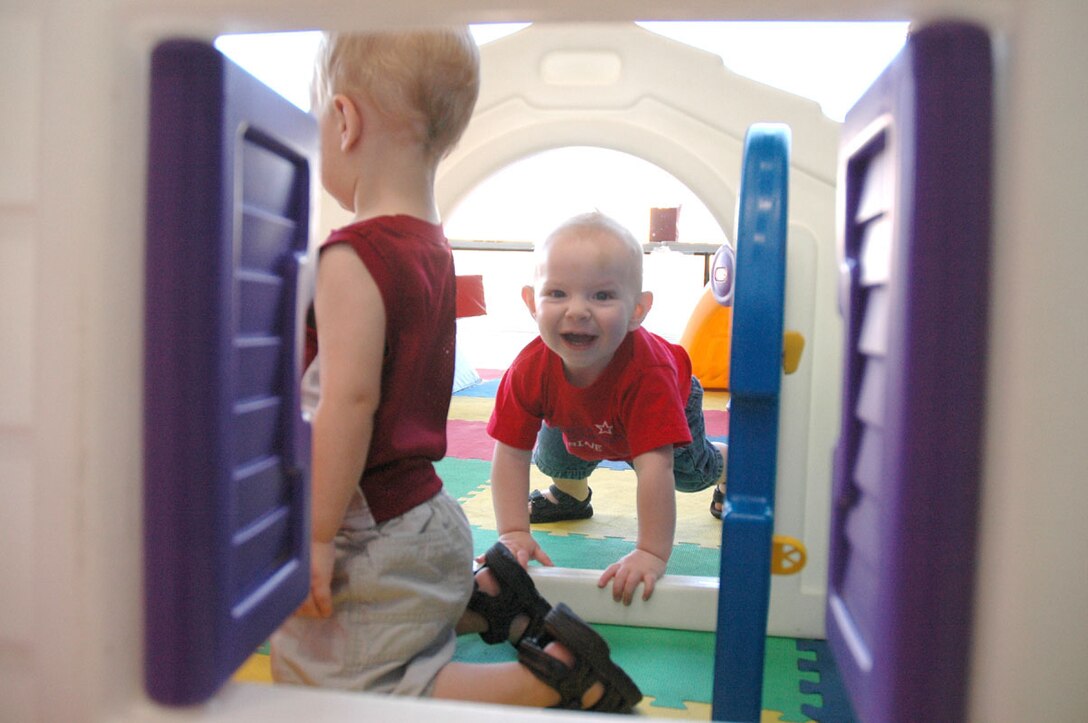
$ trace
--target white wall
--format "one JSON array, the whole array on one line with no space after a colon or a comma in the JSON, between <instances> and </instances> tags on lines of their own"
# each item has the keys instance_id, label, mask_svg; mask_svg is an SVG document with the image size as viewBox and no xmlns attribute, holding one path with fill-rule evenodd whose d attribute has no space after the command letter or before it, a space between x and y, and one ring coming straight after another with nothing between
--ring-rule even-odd
<instances>
[{"instance_id":1,"label":"white wall","mask_svg":"<svg viewBox=\"0 0 1088 723\"><path fill-rule=\"evenodd\" d=\"M1088 353L1082 282L1088 263L1087 225L1088 145L1082 127L1088 108L1083 82L1088 56L1081 34L1088 25L1088 7L1076 0L818 0L600 0L590 5L531 0L320 4L281 0L7 0L0 11L0 120L3 169L0 179L0 476L5 495L0 510L0 708L6 721L71 721L175 719L262 720L350 716L354 719L422 718L512 720L511 712L232 686L206 707L167 716L145 702L141 688L140 475L142 193L148 52L154 37L186 30L202 34L414 21L713 18L874 19L968 15L990 22L1004 45L1000 78L994 279L982 532L971 719L979 721L1081 721L1088 710L1086 615L1088 571L1080 555L1088 463L1088 386L1083 369Z\"/></svg>"},{"instance_id":2,"label":"white wall","mask_svg":"<svg viewBox=\"0 0 1088 723\"><path fill-rule=\"evenodd\" d=\"M1088 146L1083 124L1088 115L1088 90L1073 78L1088 70L1088 48L1082 34L1088 26L1088 5L1073 0L1017 4L1003 56L1000 113L996 142L995 237L986 437L976 638L973 656L973 720L1076 721L1088 718L1088 686L1084 685L1088 656L1088 566L1075 552L1083 543L1084 515L1088 507L1088 378L1088 323L1085 318L1084 271L1088 266L1087 224Z\"/></svg>"}]
</instances>

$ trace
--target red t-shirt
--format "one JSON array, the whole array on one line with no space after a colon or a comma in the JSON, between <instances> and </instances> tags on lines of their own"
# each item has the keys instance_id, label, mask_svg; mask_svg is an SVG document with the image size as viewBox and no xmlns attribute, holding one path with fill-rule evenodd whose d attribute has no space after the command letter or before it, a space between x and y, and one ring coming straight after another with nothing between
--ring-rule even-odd
<instances>
[{"instance_id":1,"label":"red t-shirt","mask_svg":"<svg viewBox=\"0 0 1088 723\"><path fill-rule=\"evenodd\" d=\"M569 453L586 460L629 460L664 445L683 446L692 441L684 409L691 390L691 362L685 350L641 328L627 335L602 375L590 387L578 388L566 381L561 359L538 338L525 347L501 379L497 392L495 406L487 428L492 438L518 449L532 449L542 421L562 431Z\"/></svg>"},{"instance_id":2,"label":"red t-shirt","mask_svg":"<svg viewBox=\"0 0 1088 723\"><path fill-rule=\"evenodd\" d=\"M431 462L441 459L446 453L446 424L453 384L455 329L455 275L451 250L440 226L409 216L386 216L354 224L332 232L322 249L341 243L352 246L379 287L386 313L386 344L381 375L381 400L375 415L373 435L360 485L377 523L400 515L434 496L443 486Z\"/></svg>"}]
</instances>

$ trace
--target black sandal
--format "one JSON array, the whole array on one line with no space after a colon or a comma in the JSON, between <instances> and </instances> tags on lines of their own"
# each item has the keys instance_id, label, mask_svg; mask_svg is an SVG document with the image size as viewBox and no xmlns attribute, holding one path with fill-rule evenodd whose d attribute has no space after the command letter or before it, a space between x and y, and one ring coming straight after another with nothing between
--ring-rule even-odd
<instances>
[{"instance_id":1,"label":"black sandal","mask_svg":"<svg viewBox=\"0 0 1088 723\"><path fill-rule=\"evenodd\" d=\"M641 691L628 675L611 660L609 647L603 638L563 603L558 603L545 618L543 634L536 638L524 637L518 646L518 659L540 680L558 692L561 699L555 708L582 710L582 697L595 683L600 682L604 688L602 698L586 710L616 713L629 713L642 699ZM576 657L572 668L543 651L545 645L554 641L564 645Z\"/></svg>"},{"instance_id":2,"label":"black sandal","mask_svg":"<svg viewBox=\"0 0 1088 723\"><path fill-rule=\"evenodd\" d=\"M530 523L546 523L570 520L580 520L592 517L593 513L591 503L592 489L584 500L580 500L560 490L556 485L552 484L548 489L556 501L552 502L546 495L538 490L533 490L529 496L530 516Z\"/></svg>"},{"instance_id":3,"label":"black sandal","mask_svg":"<svg viewBox=\"0 0 1088 723\"><path fill-rule=\"evenodd\" d=\"M710 512L712 516L721 521L723 515L725 498L725 493L716 485L715 485L712 497L712 501L710 507Z\"/></svg>"},{"instance_id":4,"label":"black sandal","mask_svg":"<svg viewBox=\"0 0 1088 723\"><path fill-rule=\"evenodd\" d=\"M488 629L480 634L481 638L490 645L509 640L511 624L516 617L523 614L529 618L528 624L520 639L538 635L543 631L545 617L553 607L538 592L532 579L505 545L497 541L486 553L483 567L489 568L499 584L499 595L490 595L475 586L467 608L482 616L488 623Z\"/></svg>"}]
</instances>

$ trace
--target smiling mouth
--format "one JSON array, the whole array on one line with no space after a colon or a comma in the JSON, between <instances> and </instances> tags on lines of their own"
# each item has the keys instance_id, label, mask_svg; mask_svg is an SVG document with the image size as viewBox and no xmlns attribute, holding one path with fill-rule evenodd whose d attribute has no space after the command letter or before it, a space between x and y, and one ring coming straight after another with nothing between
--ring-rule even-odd
<instances>
[{"instance_id":1,"label":"smiling mouth","mask_svg":"<svg viewBox=\"0 0 1088 723\"><path fill-rule=\"evenodd\" d=\"M573 347L585 347L590 345L596 340L597 336L588 334L565 333L560 335L565 343Z\"/></svg>"}]
</instances>

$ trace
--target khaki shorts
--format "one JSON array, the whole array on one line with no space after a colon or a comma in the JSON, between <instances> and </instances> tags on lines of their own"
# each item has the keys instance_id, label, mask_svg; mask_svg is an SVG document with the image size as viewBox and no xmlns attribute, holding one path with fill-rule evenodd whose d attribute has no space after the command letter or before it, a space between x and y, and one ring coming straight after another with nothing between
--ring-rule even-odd
<instances>
[{"instance_id":1,"label":"khaki shorts","mask_svg":"<svg viewBox=\"0 0 1088 723\"><path fill-rule=\"evenodd\" d=\"M271 673L276 682L412 696L429 696L437 673L453 658L456 642L454 627L465 610L473 587L471 530L462 509L443 491L401 516L376 525L361 494L355 496L335 541L336 555L332 589L335 613L328 619L290 617L271 638Z\"/></svg>"}]
</instances>

